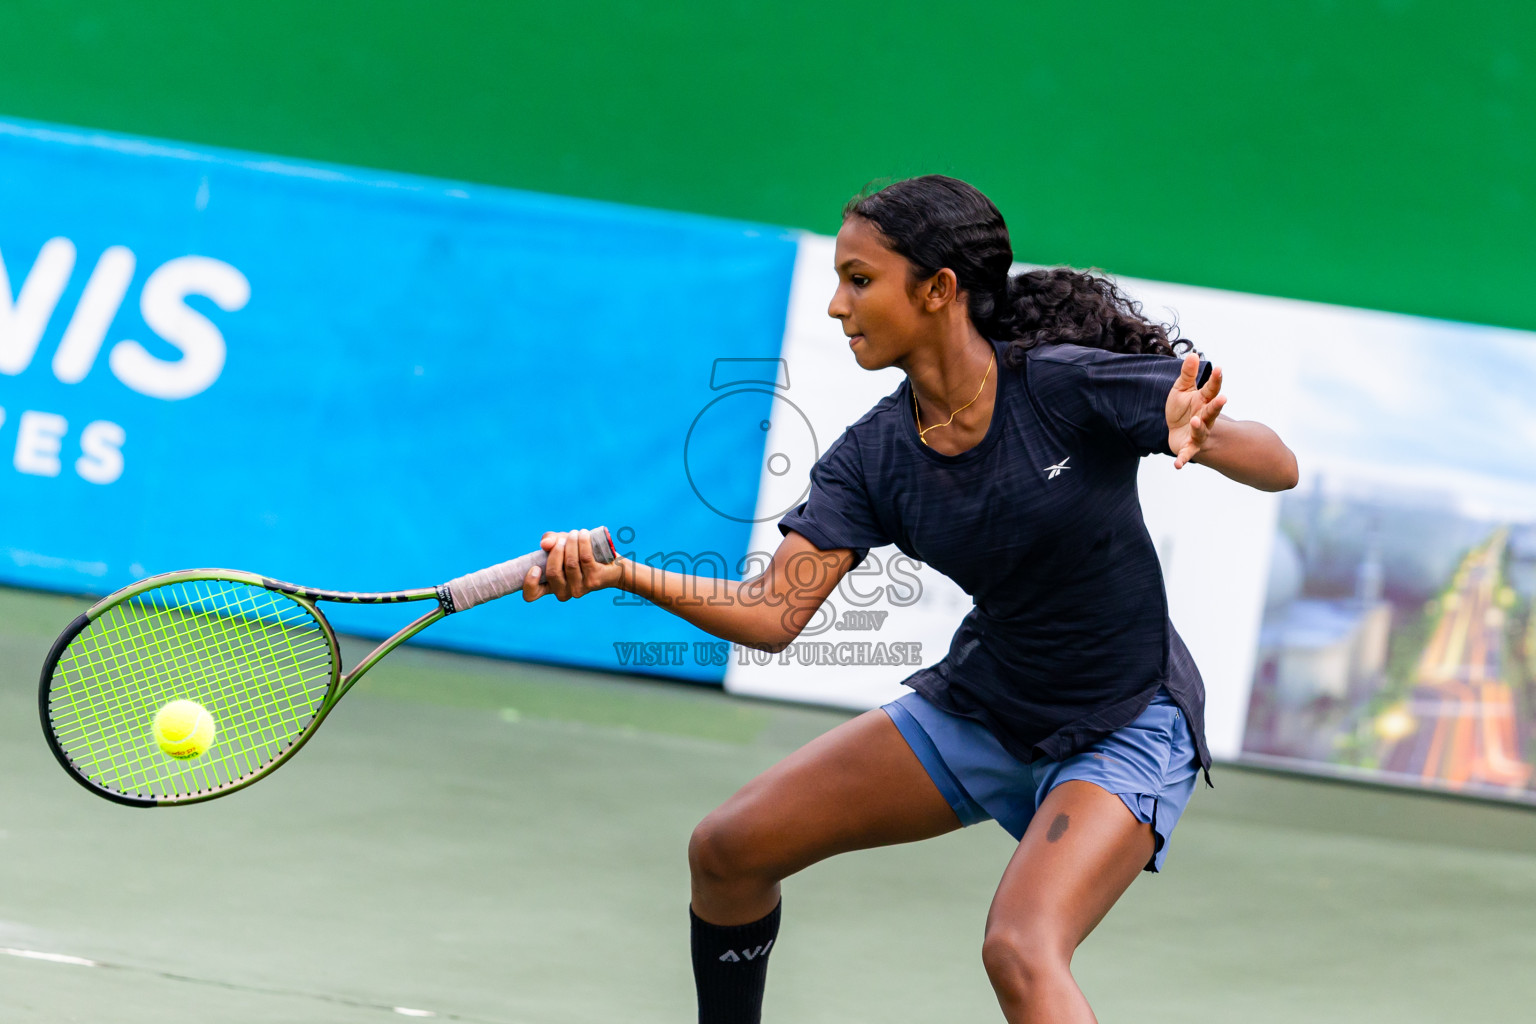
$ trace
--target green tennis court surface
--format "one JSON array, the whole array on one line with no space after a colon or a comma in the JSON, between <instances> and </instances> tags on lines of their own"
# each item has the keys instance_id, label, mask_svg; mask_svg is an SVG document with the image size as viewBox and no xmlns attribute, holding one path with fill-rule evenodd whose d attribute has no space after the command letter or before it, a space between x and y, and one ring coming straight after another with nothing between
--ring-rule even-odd
<instances>
[{"instance_id":1,"label":"green tennis court surface","mask_svg":"<svg viewBox=\"0 0 1536 1024\"><path fill-rule=\"evenodd\" d=\"M36 675L50 641L85 602L0 589L0 949L0 1019L9 1022L380 1022L412 1015L501 1024L693 1020L687 952L685 844L694 821L752 774L843 716L739 700L711 691L406 649L377 667L290 765L247 791L202 806L138 812L90 796L56 767L37 726ZM1362 1022L1529 1021L1536 999L1536 813L1222 769L1214 792L1198 793L1161 877L1143 877L1078 955L1076 971L1103 1021ZM767 1017L785 1023L998 1021L978 955L989 893L1012 849L1003 831L987 824L922 845L847 855L787 883L785 926L773 959Z\"/></svg>"}]
</instances>

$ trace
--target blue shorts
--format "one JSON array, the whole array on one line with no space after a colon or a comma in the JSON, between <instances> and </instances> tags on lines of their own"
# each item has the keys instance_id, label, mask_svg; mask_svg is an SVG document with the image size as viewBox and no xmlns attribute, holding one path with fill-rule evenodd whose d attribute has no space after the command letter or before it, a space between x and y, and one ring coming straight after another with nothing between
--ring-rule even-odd
<instances>
[{"instance_id":1,"label":"blue shorts","mask_svg":"<svg viewBox=\"0 0 1536 1024\"><path fill-rule=\"evenodd\" d=\"M1161 871L1170 837L1196 786L1198 763L1192 735L1183 715L1165 689L1160 691L1137 720L1065 760L1024 763L1006 751L989 730L976 721L945 712L914 691L883 706L964 826L994 819L1017 840L1021 840L1036 810L1054 787L1069 780L1088 781L1119 797L1138 821L1153 826L1156 851L1146 870Z\"/></svg>"}]
</instances>

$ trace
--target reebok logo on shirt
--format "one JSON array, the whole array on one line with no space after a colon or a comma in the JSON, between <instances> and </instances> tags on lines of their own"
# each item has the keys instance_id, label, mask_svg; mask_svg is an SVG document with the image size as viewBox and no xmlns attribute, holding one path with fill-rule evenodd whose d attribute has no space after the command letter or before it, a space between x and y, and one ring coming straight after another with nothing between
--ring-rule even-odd
<instances>
[{"instance_id":1,"label":"reebok logo on shirt","mask_svg":"<svg viewBox=\"0 0 1536 1024\"><path fill-rule=\"evenodd\" d=\"M1043 467L1042 471L1047 472L1047 480L1056 478L1062 472L1071 468L1067 464L1070 459L1070 456L1058 463L1047 467Z\"/></svg>"}]
</instances>

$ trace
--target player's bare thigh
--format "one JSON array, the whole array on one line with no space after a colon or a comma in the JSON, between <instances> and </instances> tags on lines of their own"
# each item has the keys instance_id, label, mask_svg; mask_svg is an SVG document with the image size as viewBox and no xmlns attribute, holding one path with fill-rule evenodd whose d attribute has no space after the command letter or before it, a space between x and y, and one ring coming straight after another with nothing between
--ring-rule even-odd
<instances>
[{"instance_id":1,"label":"player's bare thigh","mask_svg":"<svg viewBox=\"0 0 1536 1024\"><path fill-rule=\"evenodd\" d=\"M773 908L779 880L836 853L931 838L959 828L960 822L898 730L882 710L865 713L815 739L746 784L697 826L690 847L695 913L715 924L735 924L755 920Z\"/></svg>"}]
</instances>

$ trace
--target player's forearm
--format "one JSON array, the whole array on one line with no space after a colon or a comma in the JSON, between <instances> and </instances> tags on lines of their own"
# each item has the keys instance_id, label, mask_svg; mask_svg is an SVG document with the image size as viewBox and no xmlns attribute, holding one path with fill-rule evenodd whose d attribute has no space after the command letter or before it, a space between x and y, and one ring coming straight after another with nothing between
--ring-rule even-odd
<instances>
[{"instance_id":1,"label":"player's forearm","mask_svg":"<svg viewBox=\"0 0 1536 1024\"><path fill-rule=\"evenodd\" d=\"M1260 422L1217 419L1205 444L1192 461L1211 468L1236 481L1261 490L1278 491L1293 488L1299 479L1296 457L1274 431Z\"/></svg>"},{"instance_id":2,"label":"player's forearm","mask_svg":"<svg viewBox=\"0 0 1536 1024\"><path fill-rule=\"evenodd\" d=\"M736 581L671 572L627 559L620 559L621 589L646 599L703 630L722 639L754 648L777 651L788 645L800 631L794 627L791 605L783 596L773 594L760 580Z\"/></svg>"}]
</instances>

